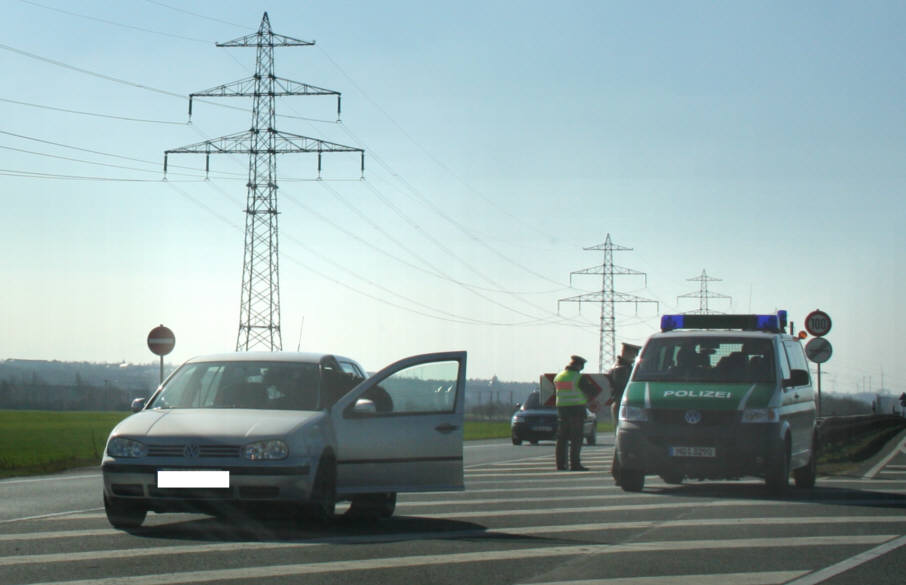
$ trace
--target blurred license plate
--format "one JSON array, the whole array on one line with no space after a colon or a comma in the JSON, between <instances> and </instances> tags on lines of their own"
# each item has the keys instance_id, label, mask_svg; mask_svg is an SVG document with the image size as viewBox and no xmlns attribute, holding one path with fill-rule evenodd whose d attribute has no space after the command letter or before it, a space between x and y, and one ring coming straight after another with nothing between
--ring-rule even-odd
<instances>
[{"instance_id":1,"label":"blurred license plate","mask_svg":"<svg viewBox=\"0 0 906 585\"><path fill-rule=\"evenodd\" d=\"M162 488L230 488L229 471L225 470L181 470L177 471L159 470L157 473L157 487Z\"/></svg>"},{"instance_id":2,"label":"blurred license plate","mask_svg":"<svg viewBox=\"0 0 906 585\"><path fill-rule=\"evenodd\" d=\"M540 426L536 426L532 427L532 430L542 432L548 432L553 430L552 426L541 425Z\"/></svg>"},{"instance_id":3,"label":"blurred license plate","mask_svg":"<svg viewBox=\"0 0 906 585\"><path fill-rule=\"evenodd\" d=\"M716 457L716 449L713 447L670 447L669 452L671 456L676 457Z\"/></svg>"}]
</instances>

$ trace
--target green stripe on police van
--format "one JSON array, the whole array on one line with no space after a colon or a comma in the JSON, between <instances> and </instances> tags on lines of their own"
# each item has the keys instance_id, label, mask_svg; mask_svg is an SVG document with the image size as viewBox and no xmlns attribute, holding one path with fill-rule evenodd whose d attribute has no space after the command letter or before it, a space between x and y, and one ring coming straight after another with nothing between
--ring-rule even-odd
<instances>
[{"instance_id":1,"label":"green stripe on police van","mask_svg":"<svg viewBox=\"0 0 906 585\"><path fill-rule=\"evenodd\" d=\"M766 408L774 392L774 385L767 383L755 383L661 382L650 382L634 381L626 388L628 403L634 406L657 409L688 409L693 408L703 410L737 410L744 406L746 408Z\"/></svg>"}]
</instances>

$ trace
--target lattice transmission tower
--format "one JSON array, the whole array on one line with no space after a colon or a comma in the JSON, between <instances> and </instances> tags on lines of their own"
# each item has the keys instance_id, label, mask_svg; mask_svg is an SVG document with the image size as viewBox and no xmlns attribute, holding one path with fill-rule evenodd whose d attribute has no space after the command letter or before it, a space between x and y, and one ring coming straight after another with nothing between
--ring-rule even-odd
<instances>
[{"instance_id":1,"label":"lattice transmission tower","mask_svg":"<svg viewBox=\"0 0 906 585\"><path fill-rule=\"evenodd\" d=\"M248 351L253 349L282 350L280 319L277 172L277 155L291 153L317 153L320 176L322 152L358 152L361 156L361 167L364 174L364 150L276 130L275 98L282 96L307 95L337 95L337 113L340 114L340 93L298 82L276 77L274 73L274 47L311 46L315 43L272 33L268 15L265 11L257 32L228 42L216 43L216 47L254 47L258 51L254 76L190 94L189 99L189 118L192 114L192 105L194 97L252 97L252 124L250 130L165 151L164 166L166 176L168 155L179 153L201 153L206 155L205 171L210 171L210 154L249 154L244 254L241 289L240 315L236 351Z\"/></svg>"},{"instance_id":2,"label":"lattice transmission tower","mask_svg":"<svg viewBox=\"0 0 906 585\"><path fill-rule=\"evenodd\" d=\"M723 279L709 277L704 268L700 276L687 279L687 281L695 281L700 282L700 287L699 291L694 291L678 296L677 300L684 298L695 298L699 299L699 309L695 310L686 311L685 314L715 314L721 312L710 309L709 300L714 299L722 299L729 300L732 304L732 297L722 294L709 291L708 283L721 281Z\"/></svg>"},{"instance_id":3,"label":"lattice transmission tower","mask_svg":"<svg viewBox=\"0 0 906 585\"><path fill-rule=\"evenodd\" d=\"M615 304L619 302L646 303L657 303L657 301L616 291L614 287L614 276L619 275L640 275L647 277L645 273L615 265L613 261L613 251L629 251L633 250L613 243L608 232L604 243L595 246L582 248L587 251L603 251L604 255L603 264L570 273L570 284L574 275L602 275L602 288L600 292L590 293L558 300L558 312L560 302L583 302L596 302L601 304L600 321L599 372L604 372L604 359L606 355L612 365L616 360L616 349L615 334L616 330L615 315Z\"/></svg>"}]
</instances>

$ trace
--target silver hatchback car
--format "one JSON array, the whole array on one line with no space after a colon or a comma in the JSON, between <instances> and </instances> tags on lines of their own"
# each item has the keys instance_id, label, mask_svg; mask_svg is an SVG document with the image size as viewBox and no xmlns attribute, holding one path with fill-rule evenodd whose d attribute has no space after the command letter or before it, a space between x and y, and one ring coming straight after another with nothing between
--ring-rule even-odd
<instances>
[{"instance_id":1,"label":"silver hatchback car","mask_svg":"<svg viewBox=\"0 0 906 585\"><path fill-rule=\"evenodd\" d=\"M134 414L117 425L109 435L102 463L104 502L108 520L115 527L125 529L141 526L148 511L217 510L225 505L270 504L299 513L306 518L325 519L333 516L336 501L350 500L350 512L387 517L393 514L397 492L463 490L462 438L466 352L448 352L413 356L394 363L367 379L359 363L339 355L273 352L224 354L193 358L180 366Z\"/></svg>"}]
</instances>

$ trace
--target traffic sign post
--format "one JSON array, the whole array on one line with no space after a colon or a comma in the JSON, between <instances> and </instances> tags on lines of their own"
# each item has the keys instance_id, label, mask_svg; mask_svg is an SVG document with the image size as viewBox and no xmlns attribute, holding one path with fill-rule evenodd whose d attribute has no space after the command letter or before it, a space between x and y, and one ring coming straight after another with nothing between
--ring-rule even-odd
<instances>
[{"instance_id":1,"label":"traffic sign post","mask_svg":"<svg viewBox=\"0 0 906 585\"><path fill-rule=\"evenodd\" d=\"M827 361L832 356L832 346L823 336L827 334L831 330L832 322L830 316L825 312L817 309L806 316L805 323L805 328L814 338L807 343L805 347L805 351L808 359L817 364L817 372L818 414L820 417L821 409L821 364Z\"/></svg>"},{"instance_id":2,"label":"traffic sign post","mask_svg":"<svg viewBox=\"0 0 906 585\"><path fill-rule=\"evenodd\" d=\"M163 356L169 354L175 346L175 336L170 329L161 324L161 325L151 330L147 338L147 344L152 353L160 356L160 382L163 382L164 367Z\"/></svg>"}]
</instances>

